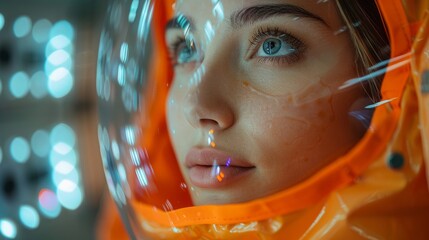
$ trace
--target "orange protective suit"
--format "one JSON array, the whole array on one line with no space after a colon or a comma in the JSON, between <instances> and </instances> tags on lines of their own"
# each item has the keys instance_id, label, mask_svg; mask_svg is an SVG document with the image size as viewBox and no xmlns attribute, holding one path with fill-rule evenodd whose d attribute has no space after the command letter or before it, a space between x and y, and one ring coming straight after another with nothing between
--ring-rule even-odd
<instances>
[{"instance_id":1,"label":"orange protective suit","mask_svg":"<svg viewBox=\"0 0 429 240\"><path fill-rule=\"evenodd\" d=\"M429 13L429 0L377 0L386 25L391 45L391 60L384 78L381 91L383 99L396 99L376 109L370 128L362 140L350 153L332 163L305 181L289 189L270 196L246 203L215 206L190 206L189 196L177 191L170 183L179 182L180 174L174 175L166 172L157 176L155 180L163 191L159 196L148 198L144 196L138 197L131 203L135 212L135 216L144 231L136 236L145 236L151 239L429 239L429 192L428 188L429 170ZM154 132L145 134L147 139L142 140L150 154L159 150L158 159L166 159L172 153L165 125L164 102L158 104L150 103L154 106L151 113L159 116L159 126L151 126ZM105 209L100 220L99 239L126 239L127 235L121 223L119 216L110 204ZM172 13L166 10L172 1L156 1L154 8L154 23L161 32L167 19ZM172 73L161 70L159 66L163 66L167 53L161 51L158 59L154 60L154 68L159 70L152 77L163 80L155 84L165 85L171 77ZM165 212L154 206L160 206L165 199L175 202L176 209ZM165 162L159 160L153 166L158 173L166 166ZM156 96L165 100L166 88ZM162 39L164 35L160 32L154 39ZM152 142L156 134L157 143Z\"/></svg>"}]
</instances>

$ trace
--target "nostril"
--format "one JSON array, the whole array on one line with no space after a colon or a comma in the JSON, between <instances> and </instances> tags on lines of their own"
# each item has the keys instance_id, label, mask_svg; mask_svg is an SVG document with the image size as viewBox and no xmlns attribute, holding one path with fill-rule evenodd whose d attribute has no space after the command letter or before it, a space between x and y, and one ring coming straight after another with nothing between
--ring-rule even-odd
<instances>
[{"instance_id":1,"label":"nostril","mask_svg":"<svg viewBox=\"0 0 429 240\"><path fill-rule=\"evenodd\" d=\"M209 127L211 128L213 127L217 127L221 125L216 121L217 120L203 118L199 120L201 126L205 127Z\"/></svg>"}]
</instances>

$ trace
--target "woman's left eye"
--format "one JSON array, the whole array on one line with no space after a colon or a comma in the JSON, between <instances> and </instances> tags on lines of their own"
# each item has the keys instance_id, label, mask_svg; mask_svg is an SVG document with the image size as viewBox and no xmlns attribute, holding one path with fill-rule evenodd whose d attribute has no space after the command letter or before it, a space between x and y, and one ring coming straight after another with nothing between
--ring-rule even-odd
<instances>
[{"instance_id":1,"label":"woman's left eye","mask_svg":"<svg viewBox=\"0 0 429 240\"><path fill-rule=\"evenodd\" d=\"M277 28L259 28L250 41L251 45L250 51L252 52L252 57L256 57L263 61L273 61L276 63L286 63L291 64L299 60L305 50L305 46L303 42L291 34L281 31Z\"/></svg>"},{"instance_id":2,"label":"woman's left eye","mask_svg":"<svg viewBox=\"0 0 429 240\"><path fill-rule=\"evenodd\" d=\"M260 46L256 55L260 57L269 57L286 56L292 54L296 51L295 47L283 40L279 38L268 38Z\"/></svg>"}]
</instances>

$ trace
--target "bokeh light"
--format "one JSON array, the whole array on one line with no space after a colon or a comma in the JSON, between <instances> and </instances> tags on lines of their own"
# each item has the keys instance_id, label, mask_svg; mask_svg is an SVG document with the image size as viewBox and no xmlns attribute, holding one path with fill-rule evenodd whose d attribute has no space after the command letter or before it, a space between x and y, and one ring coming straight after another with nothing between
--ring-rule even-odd
<instances>
[{"instance_id":1,"label":"bokeh light","mask_svg":"<svg viewBox=\"0 0 429 240\"><path fill-rule=\"evenodd\" d=\"M40 218L38 212L32 207L28 205L23 205L25 206L21 206L19 210L19 217L23 225L28 228L33 229L37 228L38 227L40 222Z\"/></svg>"},{"instance_id":2,"label":"bokeh light","mask_svg":"<svg viewBox=\"0 0 429 240\"><path fill-rule=\"evenodd\" d=\"M139 2L139 0L133 0L133 1L130 8L128 19L130 23L134 22L135 19L137 14Z\"/></svg>"},{"instance_id":3,"label":"bokeh light","mask_svg":"<svg viewBox=\"0 0 429 240\"><path fill-rule=\"evenodd\" d=\"M5 24L5 20L4 15L0 13L0 32L2 30Z\"/></svg>"},{"instance_id":4,"label":"bokeh light","mask_svg":"<svg viewBox=\"0 0 429 240\"><path fill-rule=\"evenodd\" d=\"M54 150L59 153L63 155L65 155L71 151L72 149L73 148L69 145L63 142L58 142L60 143L56 143L53 147Z\"/></svg>"},{"instance_id":5,"label":"bokeh light","mask_svg":"<svg viewBox=\"0 0 429 240\"><path fill-rule=\"evenodd\" d=\"M38 203L41 213L45 216L49 218L54 218L58 217L61 211L61 206L58 201L56 194L52 191L48 189L43 189L39 192L38 199Z\"/></svg>"},{"instance_id":6,"label":"bokeh light","mask_svg":"<svg viewBox=\"0 0 429 240\"><path fill-rule=\"evenodd\" d=\"M75 145L76 141L76 135L73 129L68 125L64 123L58 123L52 130L50 136L50 142L53 147L56 143L62 142L68 144L72 149Z\"/></svg>"},{"instance_id":7,"label":"bokeh light","mask_svg":"<svg viewBox=\"0 0 429 240\"><path fill-rule=\"evenodd\" d=\"M10 86L9 84L10 91L14 97L18 98L22 98L23 97L28 93L29 89L29 78L27 74L23 72L17 72L11 77L10 82Z\"/></svg>"},{"instance_id":8,"label":"bokeh light","mask_svg":"<svg viewBox=\"0 0 429 240\"><path fill-rule=\"evenodd\" d=\"M20 137L17 137L13 139L10 145L10 152L11 156L16 162L23 163L27 161L30 155L30 147L28 143L24 138Z\"/></svg>"},{"instance_id":9,"label":"bokeh light","mask_svg":"<svg viewBox=\"0 0 429 240\"><path fill-rule=\"evenodd\" d=\"M55 51L48 56L47 61L54 66L67 65L65 66L70 65L72 64L66 64L67 62L71 62L71 59L70 54L62 49Z\"/></svg>"},{"instance_id":10,"label":"bokeh light","mask_svg":"<svg viewBox=\"0 0 429 240\"><path fill-rule=\"evenodd\" d=\"M120 57L121 61L125 63L128 59L128 44L125 42L124 41L121 45L120 52Z\"/></svg>"},{"instance_id":11,"label":"bokeh light","mask_svg":"<svg viewBox=\"0 0 429 240\"><path fill-rule=\"evenodd\" d=\"M49 20L45 19L41 19L36 22L33 27L32 34L34 40L39 43L43 43L48 41L51 28L52 28L52 24Z\"/></svg>"},{"instance_id":12,"label":"bokeh light","mask_svg":"<svg viewBox=\"0 0 429 240\"><path fill-rule=\"evenodd\" d=\"M54 38L56 39L51 39L47 45L46 43L45 52L45 57L47 58L54 52L61 49L69 53L70 54L72 54L74 49L72 44L71 43L68 39L62 39L67 42L61 42L61 38ZM65 46L62 48L56 48L59 46ZM49 75L49 72L47 72L47 75ZM55 46L53 45L54 43L55 45Z\"/></svg>"},{"instance_id":13,"label":"bokeh light","mask_svg":"<svg viewBox=\"0 0 429 240\"><path fill-rule=\"evenodd\" d=\"M73 149L67 153L66 154L62 154L52 149L51 153L50 151L50 155L49 159L50 163L53 168L60 162L62 161L66 161L73 165L74 166L76 166L77 162L77 156L75 150Z\"/></svg>"},{"instance_id":14,"label":"bokeh light","mask_svg":"<svg viewBox=\"0 0 429 240\"><path fill-rule=\"evenodd\" d=\"M44 71L39 71L35 73L34 73L30 80L30 91L34 98L38 99L42 98L46 96L48 92L47 87L47 77Z\"/></svg>"},{"instance_id":15,"label":"bokeh light","mask_svg":"<svg viewBox=\"0 0 429 240\"><path fill-rule=\"evenodd\" d=\"M74 38L74 29L70 22L69 22L65 20L61 20L61 21L56 22L53 26L50 33L50 37L52 38L56 36L61 34L71 40L75 39Z\"/></svg>"},{"instance_id":16,"label":"bokeh light","mask_svg":"<svg viewBox=\"0 0 429 240\"><path fill-rule=\"evenodd\" d=\"M60 34L60 35L55 36L51 38L50 43L50 45L54 47L56 49L63 49L71 45L71 40L67 37L63 35Z\"/></svg>"},{"instance_id":17,"label":"bokeh light","mask_svg":"<svg viewBox=\"0 0 429 240\"><path fill-rule=\"evenodd\" d=\"M30 33L32 27L32 23L30 18L27 16L19 16L15 21L13 25L13 31L15 35L18 38L20 38L24 37Z\"/></svg>"},{"instance_id":18,"label":"bokeh light","mask_svg":"<svg viewBox=\"0 0 429 240\"><path fill-rule=\"evenodd\" d=\"M58 199L62 206L67 209L72 210L74 210L78 208L81 204L83 200L83 195L82 191L79 187L75 187L73 190L69 189L70 191L64 191L60 188L57 189L57 193Z\"/></svg>"},{"instance_id":19,"label":"bokeh light","mask_svg":"<svg viewBox=\"0 0 429 240\"><path fill-rule=\"evenodd\" d=\"M16 238L17 234L17 228L14 222L8 219L1 219L0 222L0 232L3 236L7 238L12 239Z\"/></svg>"},{"instance_id":20,"label":"bokeh light","mask_svg":"<svg viewBox=\"0 0 429 240\"><path fill-rule=\"evenodd\" d=\"M120 152L118 144L116 140L112 140L111 147L112 152L115 159L118 160L120 159Z\"/></svg>"},{"instance_id":21,"label":"bokeh light","mask_svg":"<svg viewBox=\"0 0 429 240\"><path fill-rule=\"evenodd\" d=\"M70 165L67 165L68 169L60 169L60 167L64 167L64 164L63 166L59 165L62 164L67 161L61 161L54 167L54 171L52 174L52 180L57 188L64 180L72 181L75 185L79 184L79 176L78 172L73 164L66 162ZM62 173L66 171L71 170L67 173Z\"/></svg>"},{"instance_id":22,"label":"bokeh light","mask_svg":"<svg viewBox=\"0 0 429 240\"><path fill-rule=\"evenodd\" d=\"M60 67L55 70L49 75L48 86L48 90L51 96L55 98L61 98L65 96L70 92L73 87L73 77L68 69L64 68L65 67Z\"/></svg>"},{"instance_id":23,"label":"bokeh light","mask_svg":"<svg viewBox=\"0 0 429 240\"><path fill-rule=\"evenodd\" d=\"M75 191L75 189L79 186L77 186L76 182L68 179L63 179L58 185L58 190L69 193Z\"/></svg>"},{"instance_id":24,"label":"bokeh light","mask_svg":"<svg viewBox=\"0 0 429 240\"><path fill-rule=\"evenodd\" d=\"M38 156L43 158L44 157L48 156L50 149L51 149L49 137L50 137L48 132L43 130L38 130L33 133L33 134L31 138L31 147L34 153Z\"/></svg>"},{"instance_id":25,"label":"bokeh light","mask_svg":"<svg viewBox=\"0 0 429 240\"><path fill-rule=\"evenodd\" d=\"M72 164L66 161L60 161L55 165L54 170L54 171L62 175L66 175L72 172L73 171L75 171L75 166Z\"/></svg>"}]
</instances>

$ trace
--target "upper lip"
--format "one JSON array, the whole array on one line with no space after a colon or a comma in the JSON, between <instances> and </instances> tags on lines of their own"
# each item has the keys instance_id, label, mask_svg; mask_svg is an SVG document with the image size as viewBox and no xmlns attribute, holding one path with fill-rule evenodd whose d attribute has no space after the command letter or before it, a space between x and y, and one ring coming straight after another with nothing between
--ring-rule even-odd
<instances>
[{"instance_id":1,"label":"upper lip","mask_svg":"<svg viewBox=\"0 0 429 240\"><path fill-rule=\"evenodd\" d=\"M186 156L185 163L186 167L191 168L197 166L205 166L209 167L214 165L223 166L236 167L249 168L256 167L247 161L227 152L212 148L201 148L195 147L190 149Z\"/></svg>"}]
</instances>

